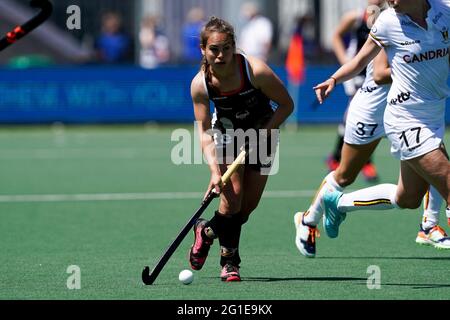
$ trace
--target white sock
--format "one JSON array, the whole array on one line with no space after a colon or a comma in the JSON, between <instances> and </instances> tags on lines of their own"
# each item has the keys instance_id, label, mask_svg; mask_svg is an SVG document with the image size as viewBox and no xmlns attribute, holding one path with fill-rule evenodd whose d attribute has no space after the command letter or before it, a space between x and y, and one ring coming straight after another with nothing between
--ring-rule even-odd
<instances>
[{"instance_id":1,"label":"white sock","mask_svg":"<svg viewBox=\"0 0 450 320\"><path fill-rule=\"evenodd\" d=\"M338 191L342 192L344 188L339 185L336 181L334 177L334 171L328 174L323 181L316 194L307 212L304 217L304 222L309 225L314 226L318 225L323 215L323 209L321 204L324 191L328 189L329 190Z\"/></svg>"},{"instance_id":2,"label":"white sock","mask_svg":"<svg viewBox=\"0 0 450 320\"><path fill-rule=\"evenodd\" d=\"M434 187L430 186L429 190L426 194L423 201L424 211L422 219L422 226L425 230L433 227L439 224L439 216L441 205L443 200L441 195L439 193Z\"/></svg>"},{"instance_id":3,"label":"white sock","mask_svg":"<svg viewBox=\"0 0 450 320\"><path fill-rule=\"evenodd\" d=\"M347 212L359 210L386 210L396 208L398 208L396 201L396 195L397 185L391 184L381 184L375 186L363 189L347 194L343 194L338 203L338 209Z\"/></svg>"}]
</instances>

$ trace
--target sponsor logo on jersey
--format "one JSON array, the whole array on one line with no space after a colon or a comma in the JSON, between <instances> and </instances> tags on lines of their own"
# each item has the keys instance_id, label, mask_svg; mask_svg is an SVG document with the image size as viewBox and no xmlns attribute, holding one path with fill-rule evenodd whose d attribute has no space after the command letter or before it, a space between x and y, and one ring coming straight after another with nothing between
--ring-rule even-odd
<instances>
[{"instance_id":1,"label":"sponsor logo on jersey","mask_svg":"<svg viewBox=\"0 0 450 320\"><path fill-rule=\"evenodd\" d=\"M440 19L443 15L442 11L441 13L440 11L432 20L435 25Z\"/></svg>"},{"instance_id":2,"label":"sponsor logo on jersey","mask_svg":"<svg viewBox=\"0 0 450 320\"><path fill-rule=\"evenodd\" d=\"M224 111L228 111L233 110L233 109L232 105L231 107L227 105L216 105L215 107L220 110Z\"/></svg>"},{"instance_id":3,"label":"sponsor logo on jersey","mask_svg":"<svg viewBox=\"0 0 450 320\"><path fill-rule=\"evenodd\" d=\"M242 110L244 111L241 111L237 113L236 113L235 117L240 120L244 120L246 118L250 115L250 112L246 110Z\"/></svg>"},{"instance_id":4,"label":"sponsor logo on jersey","mask_svg":"<svg viewBox=\"0 0 450 320\"><path fill-rule=\"evenodd\" d=\"M252 93L255 89L252 88L243 92L240 92L239 94L240 96L245 95Z\"/></svg>"},{"instance_id":5,"label":"sponsor logo on jersey","mask_svg":"<svg viewBox=\"0 0 450 320\"><path fill-rule=\"evenodd\" d=\"M447 46L447 48L432 50L423 53L417 54L407 54L403 56L403 60L408 64L413 63L426 61L433 60L439 58L444 58L448 56L449 54L449 49Z\"/></svg>"},{"instance_id":6,"label":"sponsor logo on jersey","mask_svg":"<svg viewBox=\"0 0 450 320\"><path fill-rule=\"evenodd\" d=\"M247 97L249 98L245 100L245 104L246 108L250 109L256 107L258 104L258 100L256 96L249 96L251 97Z\"/></svg>"},{"instance_id":7,"label":"sponsor logo on jersey","mask_svg":"<svg viewBox=\"0 0 450 320\"><path fill-rule=\"evenodd\" d=\"M405 41L400 43L400 45L405 46L407 46L415 44L419 44L422 42L419 40L414 40L410 41Z\"/></svg>"},{"instance_id":8,"label":"sponsor logo on jersey","mask_svg":"<svg viewBox=\"0 0 450 320\"><path fill-rule=\"evenodd\" d=\"M215 101L224 100L229 98L225 96L219 96L217 97L213 97L212 100Z\"/></svg>"},{"instance_id":9,"label":"sponsor logo on jersey","mask_svg":"<svg viewBox=\"0 0 450 320\"><path fill-rule=\"evenodd\" d=\"M379 87L374 86L376 87L371 87L367 86L365 87L361 87L361 92L368 93L370 93L377 89Z\"/></svg>"},{"instance_id":10,"label":"sponsor logo on jersey","mask_svg":"<svg viewBox=\"0 0 450 320\"><path fill-rule=\"evenodd\" d=\"M407 93L402 92L403 93L398 94L397 98L395 98L391 99L390 104L393 105L401 104L410 99L411 92L405 92Z\"/></svg>"},{"instance_id":11,"label":"sponsor logo on jersey","mask_svg":"<svg viewBox=\"0 0 450 320\"><path fill-rule=\"evenodd\" d=\"M440 31L443 38L443 41L442 42L446 44L449 43L449 34L448 27L442 27L444 28Z\"/></svg>"},{"instance_id":12,"label":"sponsor logo on jersey","mask_svg":"<svg viewBox=\"0 0 450 320\"><path fill-rule=\"evenodd\" d=\"M402 20L400 21L401 25L405 26L409 26L410 25L415 26L415 25L412 21L408 20Z\"/></svg>"}]
</instances>

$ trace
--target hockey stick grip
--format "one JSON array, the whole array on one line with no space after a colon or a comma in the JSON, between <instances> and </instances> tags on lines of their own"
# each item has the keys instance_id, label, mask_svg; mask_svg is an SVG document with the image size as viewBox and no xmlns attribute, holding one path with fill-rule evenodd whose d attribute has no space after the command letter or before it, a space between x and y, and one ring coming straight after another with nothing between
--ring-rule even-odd
<instances>
[{"instance_id":1,"label":"hockey stick grip","mask_svg":"<svg viewBox=\"0 0 450 320\"><path fill-rule=\"evenodd\" d=\"M211 202L218 194L214 192L214 189L212 189L207 196L203 201L200 207L181 230L174 240L169 246L153 269L150 272L150 268L147 265L142 272L142 280L145 285L151 285L156 279L170 258L186 236L191 229L194 224ZM226 184L229 180L232 174L236 171L238 167L244 163L248 151L245 147L241 152L238 156L228 168L224 174L221 179L223 184Z\"/></svg>"},{"instance_id":2,"label":"hockey stick grip","mask_svg":"<svg viewBox=\"0 0 450 320\"><path fill-rule=\"evenodd\" d=\"M243 149L238 156L228 168L227 170L221 178L223 186L224 185L229 181L229 180L231 176L237 169L240 165L244 163L247 153L247 152L244 147L244 151Z\"/></svg>"}]
</instances>

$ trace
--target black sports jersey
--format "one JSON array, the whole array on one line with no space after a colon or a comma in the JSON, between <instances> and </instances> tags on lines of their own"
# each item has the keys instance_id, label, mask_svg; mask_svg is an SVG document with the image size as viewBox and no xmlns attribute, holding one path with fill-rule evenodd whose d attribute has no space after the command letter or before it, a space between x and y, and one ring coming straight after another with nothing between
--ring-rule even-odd
<instances>
[{"instance_id":1,"label":"black sports jersey","mask_svg":"<svg viewBox=\"0 0 450 320\"><path fill-rule=\"evenodd\" d=\"M358 26L355 31L356 45L356 53L359 52L365 43L368 37L370 30L367 25L367 14L365 11ZM366 72L366 68L359 73L360 74L358 75L365 76Z\"/></svg>"},{"instance_id":2,"label":"black sports jersey","mask_svg":"<svg viewBox=\"0 0 450 320\"><path fill-rule=\"evenodd\" d=\"M267 122L274 112L270 103L270 99L252 85L248 72L248 63L245 57L240 54L236 56L241 74L241 86L236 90L229 92L220 92L218 89L211 86L205 78L205 81L209 99L213 102L215 109L213 120L213 128L223 132L227 129L241 129L246 130L250 128L257 129L261 127Z\"/></svg>"},{"instance_id":3,"label":"black sports jersey","mask_svg":"<svg viewBox=\"0 0 450 320\"><path fill-rule=\"evenodd\" d=\"M359 25L355 31L355 33L357 44L357 52L359 52L361 48L362 48L368 37L370 30L367 25L366 17L366 13L365 12L363 16Z\"/></svg>"}]
</instances>

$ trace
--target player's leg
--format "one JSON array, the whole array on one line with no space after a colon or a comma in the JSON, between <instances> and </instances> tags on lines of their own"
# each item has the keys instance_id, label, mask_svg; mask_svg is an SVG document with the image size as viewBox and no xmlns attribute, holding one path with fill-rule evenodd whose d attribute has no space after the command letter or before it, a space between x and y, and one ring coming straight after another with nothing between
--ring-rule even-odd
<instances>
[{"instance_id":1,"label":"player's leg","mask_svg":"<svg viewBox=\"0 0 450 320\"><path fill-rule=\"evenodd\" d=\"M361 210L386 210L394 208L407 208L414 209L419 207L424 196L428 189L428 182L421 176L405 161L401 161L399 179L397 185L389 184L382 184L367 188L361 189L351 193L341 195L336 205L337 209L342 212L349 212Z\"/></svg>"},{"instance_id":2,"label":"player's leg","mask_svg":"<svg viewBox=\"0 0 450 320\"><path fill-rule=\"evenodd\" d=\"M336 171L329 173L324 179L317 191L309 208L304 215L304 222L311 226L317 226L323 214L322 201L323 194L326 189L338 191L342 192L345 187L353 183L362 167L370 157L379 143L380 138L365 145L350 145L345 143L343 147L342 160Z\"/></svg>"},{"instance_id":3,"label":"player's leg","mask_svg":"<svg viewBox=\"0 0 450 320\"><path fill-rule=\"evenodd\" d=\"M420 206L422 198L425 194L428 188L428 182L413 169L406 161L401 161L399 181L397 185L389 184L383 184L372 187L359 190L351 193L345 194L338 192L326 192L324 195L324 208L325 212L324 227L328 235L333 238L338 236L339 226L344 220L347 212L362 210L386 210L394 208L409 208L414 209Z\"/></svg>"},{"instance_id":4,"label":"player's leg","mask_svg":"<svg viewBox=\"0 0 450 320\"><path fill-rule=\"evenodd\" d=\"M448 192L449 179L448 175L449 171L448 156L444 147L431 152L424 157L420 157L411 162L412 167L417 171L422 173L430 183L434 183L437 188L431 187L424 200L425 210L419 232L416 238L416 242L420 244L431 245L439 249L450 249L450 239L443 228L438 225L439 221L439 213L442 200L442 192ZM440 189L440 193L436 192Z\"/></svg>"},{"instance_id":5,"label":"player's leg","mask_svg":"<svg viewBox=\"0 0 450 320\"><path fill-rule=\"evenodd\" d=\"M398 186L388 184L375 186L344 195L339 192L326 192L323 197L325 216L324 222L326 233L332 237L337 237L340 223L345 219L345 212L363 209L383 210L393 208L397 206L403 208L418 208L430 184L434 186L446 200L448 207L449 196L448 192L449 186L449 163L444 153L440 148L444 131L443 125L434 127L420 123L415 124L408 123L404 124L405 128L392 124L397 122L387 108L384 117L384 127L391 144L391 153L402 160ZM409 140L409 144L403 143Z\"/></svg>"},{"instance_id":6,"label":"player's leg","mask_svg":"<svg viewBox=\"0 0 450 320\"><path fill-rule=\"evenodd\" d=\"M380 142L381 138L379 138L369 143L362 145L352 145L345 143L342 150L342 156L340 166L336 170L334 176L336 182L343 188L353 183L355 180L361 169L367 162L370 158Z\"/></svg>"},{"instance_id":7,"label":"player's leg","mask_svg":"<svg viewBox=\"0 0 450 320\"><path fill-rule=\"evenodd\" d=\"M439 215L443 200L441 195L439 193L434 187L430 186L430 187L425 196L423 200L423 212L421 224L421 228L428 229L433 227L439 224Z\"/></svg>"},{"instance_id":8,"label":"player's leg","mask_svg":"<svg viewBox=\"0 0 450 320\"><path fill-rule=\"evenodd\" d=\"M449 192L450 182L450 165L445 154L441 148L432 151L416 158L406 161L410 167L420 175L425 180L430 184L437 189L448 205L450 198Z\"/></svg>"},{"instance_id":9,"label":"player's leg","mask_svg":"<svg viewBox=\"0 0 450 320\"><path fill-rule=\"evenodd\" d=\"M335 145L333 150L329 155L326 160L326 164L329 172L334 171L338 167L341 160L341 155L344 142L345 123L343 123L338 125L337 134Z\"/></svg>"},{"instance_id":10,"label":"player's leg","mask_svg":"<svg viewBox=\"0 0 450 320\"><path fill-rule=\"evenodd\" d=\"M334 147L332 151L328 156L326 160L326 164L329 172L335 171L339 165L341 159L342 153L342 149L344 144L344 140L346 128L345 129L346 123L347 114L349 107L350 103L357 90L352 80L348 80L350 81L344 82L344 90L348 98L348 104L344 113L343 117L343 121L338 125L336 141Z\"/></svg>"},{"instance_id":11,"label":"player's leg","mask_svg":"<svg viewBox=\"0 0 450 320\"><path fill-rule=\"evenodd\" d=\"M222 281L240 281L240 276L239 270L241 261L239 252L239 248L242 225L247 222L251 213L255 210L259 203L268 179L268 175L262 175L258 167L256 169L251 165L246 165L243 174L242 183L240 187L242 196L240 210L232 215L227 215L227 220L223 220L219 233L219 241L221 248L220 266L222 267L221 276ZM227 208L224 207L220 210L227 211ZM232 212L230 209L228 212Z\"/></svg>"},{"instance_id":12,"label":"player's leg","mask_svg":"<svg viewBox=\"0 0 450 320\"><path fill-rule=\"evenodd\" d=\"M423 197L426 193L430 183L448 200L449 172L449 164L442 150L437 149L430 152L410 160L401 161L401 168L399 181L397 186L388 184L380 185L356 191L348 194L344 194L337 192L326 192L324 196L324 208L326 217L325 226L327 233L332 237L336 237L338 233L340 223L345 219L345 213L362 209L381 210L391 209L397 206L400 208L409 208L414 209L419 207Z\"/></svg>"},{"instance_id":13,"label":"player's leg","mask_svg":"<svg viewBox=\"0 0 450 320\"><path fill-rule=\"evenodd\" d=\"M429 245L439 249L450 249L450 239L443 228L439 224L439 220L440 208L443 200L441 196L434 187L431 187L425 196L423 201L424 213L419 227L419 231L416 237L415 242L422 245Z\"/></svg>"},{"instance_id":14,"label":"player's leg","mask_svg":"<svg viewBox=\"0 0 450 320\"><path fill-rule=\"evenodd\" d=\"M342 160L336 171L329 173L325 178L315 196L309 208L306 212L297 212L294 217L294 222L296 229L295 243L301 254L307 257L314 257L316 252L315 243L316 245L316 238L319 233L316 227L323 215L322 200L325 190L342 192L345 187L353 183L363 166L373 153L379 143L381 137L365 145L352 145L345 143L342 150Z\"/></svg>"},{"instance_id":15,"label":"player's leg","mask_svg":"<svg viewBox=\"0 0 450 320\"><path fill-rule=\"evenodd\" d=\"M430 186L430 188L424 198L423 203L424 210L420 227L419 231L416 238L416 243L421 244L429 245L434 244L433 240L437 238L433 236L436 233L442 235L438 238L444 237L445 231L439 225L439 216L442 203L443 200L441 195L439 193L434 187ZM447 160L449 157L444 144L442 143L440 147L446 156ZM438 245L443 245L438 239Z\"/></svg>"},{"instance_id":16,"label":"player's leg","mask_svg":"<svg viewBox=\"0 0 450 320\"><path fill-rule=\"evenodd\" d=\"M223 188L220 197L219 209L215 212L213 217L209 220L200 218L194 225L194 243L191 248L189 256L192 269L199 270L203 267L214 239L218 237L223 237L223 234L227 232L228 226L231 222L235 220L237 215L240 211L242 196L242 185L244 170L242 166L232 175L229 182ZM228 165L222 163L220 166L221 173L224 174L227 169Z\"/></svg>"}]
</instances>

